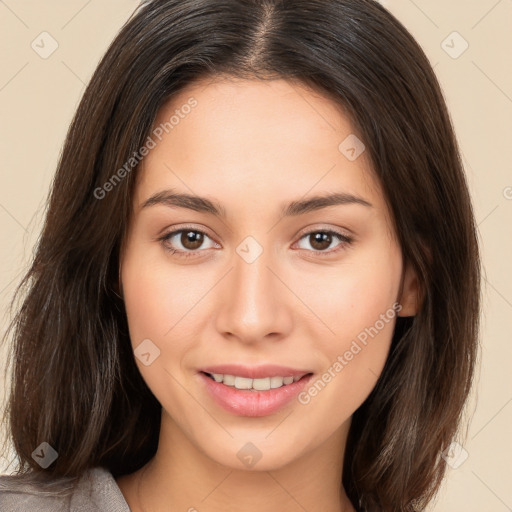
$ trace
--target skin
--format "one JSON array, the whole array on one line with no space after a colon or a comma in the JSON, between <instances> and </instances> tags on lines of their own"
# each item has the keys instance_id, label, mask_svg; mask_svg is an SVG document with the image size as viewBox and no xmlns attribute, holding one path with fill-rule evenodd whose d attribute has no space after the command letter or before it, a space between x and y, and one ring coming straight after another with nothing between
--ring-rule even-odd
<instances>
[{"instance_id":1,"label":"skin","mask_svg":"<svg viewBox=\"0 0 512 512\"><path fill-rule=\"evenodd\" d=\"M199 102L145 157L138 175L130 223L122 253L120 278L133 348L149 338L161 353L148 367L135 358L144 380L163 407L159 448L154 458L138 472L116 479L132 511L201 511L334 512L355 510L340 486L344 451L352 414L364 402L376 383L388 355L396 316L381 329L306 406L295 400L274 414L256 418L236 415L220 408L203 389L197 372L200 367L221 363L280 364L312 371L318 380L365 328L371 326L398 301L401 305L400 317L416 314L418 289L416 274L404 264L383 194L365 152L351 162L337 147L354 129L340 107L320 94L283 80L267 82L218 78L189 86L160 110L155 126L165 121L192 96ZM215 200L227 211L225 220L208 213L158 204L142 208L144 201L157 192L170 188ZM337 205L282 219L279 214L281 204L335 191L349 193L367 200L373 207L356 204ZM249 265L235 250L247 236L252 236L264 251ZM202 244L177 235L165 242L158 237L184 227L206 232ZM306 234L331 229L354 237L349 246L335 236L322 245ZM263 455L253 467L246 467L236 455L250 441ZM165 249L169 247L196 255L185 260Z\"/></svg>"}]
</instances>

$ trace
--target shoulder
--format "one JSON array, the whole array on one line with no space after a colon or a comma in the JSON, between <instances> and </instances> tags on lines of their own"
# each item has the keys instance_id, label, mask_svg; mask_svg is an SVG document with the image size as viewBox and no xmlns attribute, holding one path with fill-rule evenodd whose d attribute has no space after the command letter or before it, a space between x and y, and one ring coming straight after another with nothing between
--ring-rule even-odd
<instances>
[{"instance_id":1,"label":"shoulder","mask_svg":"<svg viewBox=\"0 0 512 512\"><path fill-rule=\"evenodd\" d=\"M58 479L51 482L45 482L39 481L35 478L28 479L22 476L12 475L0 475L0 512L98 512L102 511L115 512L131 512L111 472L101 466L87 470L76 482L66 479Z\"/></svg>"}]
</instances>

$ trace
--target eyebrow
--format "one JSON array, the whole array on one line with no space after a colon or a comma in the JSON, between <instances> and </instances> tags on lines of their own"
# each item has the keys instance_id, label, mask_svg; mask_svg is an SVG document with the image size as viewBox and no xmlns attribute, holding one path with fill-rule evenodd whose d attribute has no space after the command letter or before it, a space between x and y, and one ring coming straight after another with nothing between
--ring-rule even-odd
<instances>
[{"instance_id":1,"label":"eyebrow","mask_svg":"<svg viewBox=\"0 0 512 512\"><path fill-rule=\"evenodd\" d=\"M227 218L226 211L220 203L214 200L204 197L183 193L178 193L171 189L161 191L156 193L143 202L142 209L155 205L162 205L170 207L176 207L188 209L199 212L208 213L221 218ZM374 206L369 202L362 198L349 193L340 192L314 196L306 199L297 200L281 205L281 213L282 217L296 216L315 211L332 206L352 204L361 205L371 208Z\"/></svg>"}]
</instances>

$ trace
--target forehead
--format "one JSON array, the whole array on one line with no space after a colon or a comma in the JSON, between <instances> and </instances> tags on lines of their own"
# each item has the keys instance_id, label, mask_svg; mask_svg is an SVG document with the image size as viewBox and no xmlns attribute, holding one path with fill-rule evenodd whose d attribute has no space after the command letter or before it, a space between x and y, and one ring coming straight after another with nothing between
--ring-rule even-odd
<instances>
[{"instance_id":1,"label":"forehead","mask_svg":"<svg viewBox=\"0 0 512 512\"><path fill-rule=\"evenodd\" d=\"M155 125L163 125L175 114L190 110L189 114L181 115L179 121L175 115L172 131L176 143L191 142L212 154L221 154L224 160L229 156L224 150L228 147L231 154L238 154L237 149L253 157L252 162L257 163L269 156L281 156L285 150L287 159L292 163L299 158L292 156L311 151L322 150L326 159L337 157L339 143L349 135L356 133L341 105L310 89L303 85L280 79L268 81L213 77L200 79L182 90L160 109ZM193 99L198 104L192 109L188 109L187 104Z\"/></svg>"},{"instance_id":2,"label":"forehead","mask_svg":"<svg viewBox=\"0 0 512 512\"><path fill-rule=\"evenodd\" d=\"M255 203L257 197L261 198L260 208L268 207L278 199L280 205L285 199L294 200L305 196L337 191L365 197L378 209L385 209L382 193L365 151L355 161L346 157L344 141L361 139L340 105L317 92L298 84L283 80L262 81L215 77L200 80L184 88L161 108L154 123L153 132L160 127L161 136L155 139L156 145L144 159L138 176L137 201L139 205L150 195L168 187L203 196L219 198L229 212L230 207L247 207L248 197Z\"/></svg>"}]
</instances>

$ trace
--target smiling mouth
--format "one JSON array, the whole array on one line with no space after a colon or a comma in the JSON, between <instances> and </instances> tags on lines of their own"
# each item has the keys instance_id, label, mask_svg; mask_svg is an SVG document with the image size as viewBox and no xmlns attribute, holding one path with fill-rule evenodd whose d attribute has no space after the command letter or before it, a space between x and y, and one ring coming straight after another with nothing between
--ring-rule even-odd
<instances>
[{"instance_id":1,"label":"smiling mouth","mask_svg":"<svg viewBox=\"0 0 512 512\"><path fill-rule=\"evenodd\" d=\"M216 382L232 388L243 391L270 391L268 390L284 387L299 381L305 377L312 375L312 373L304 373L303 375L291 376L281 376L277 375L272 377L260 378L253 379L234 375L211 373L202 371L200 372Z\"/></svg>"}]
</instances>

